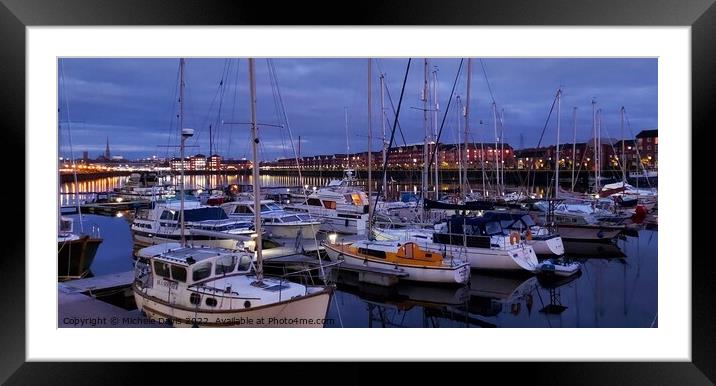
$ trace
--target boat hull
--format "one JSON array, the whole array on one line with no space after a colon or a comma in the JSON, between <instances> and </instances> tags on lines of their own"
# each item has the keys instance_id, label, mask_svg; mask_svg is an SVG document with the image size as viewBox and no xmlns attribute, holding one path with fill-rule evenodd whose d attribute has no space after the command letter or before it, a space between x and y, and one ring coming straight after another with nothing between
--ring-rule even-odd
<instances>
[{"instance_id":1,"label":"boat hull","mask_svg":"<svg viewBox=\"0 0 716 386\"><path fill-rule=\"evenodd\" d=\"M577 225L558 225L558 232L562 239L566 240L589 241L609 241L624 231L625 227L593 226L583 225L585 226Z\"/></svg>"},{"instance_id":2,"label":"boat hull","mask_svg":"<svg viewBox=\"0 0 716 386\"><path fill-rule=\"evenodd\" d=\"M69 241L58 242L58 280L67 280L85 277L89 272L91 265L94 260L98 247L102 242L102 238L95 238L88 236L83 236L78 239Z\"/></svg>"},{"instance_id":3,"label":"boat hull","mask_svg":"<svg viewBox=\"0 0 716 386\"><path fill-rule=\"evenodd\" d=\"M237 249L238 241L231 239L220 239L208 237L198 237L187 234L186 237L187 244L195 246L199 246L214 247L228 249ZM133 238L136 249L164 243L176 242L180 242L181 238L161 235L153 235L151 236L139 234L135 232Z\"/></svg>"},{"instance_id":4,"label":"boat hull","mask_svg":"<svg viewBox=\"0 0 716 386\"><path fill-rule=\"evenodd\" d=\"M333 245L325 245L327 254L334 262L343 259L346 264L357 266L385 269L391 269L406 272L408 276L400 279L419 282L423 282L453 284L463 284L468 282L470 278L470 270L468 264L464 264L450 267L413 266L402 264L398 264L370 259L339 250Z\"/></svg>"},{"instance_id":5,"label":"boat hull","mask_svg":"<svg viewBox=\"0 0 716 386\"><path fill-rule=\"evenodd\" d=\"M303 239L314 239L317 233L321 228L321 224L318 223L314 224L303 224L299 225L295 224L282 224L264 224L263 226L269 234L270 236L278 238L296 238L300 230Z\"/></svg>"},{"instance_id":6,"label":"boat hull","mask_svg":"<svg viewBox=\"0 0 716 386\"><path fill-rule=\"evenodd\" d=\"M561 237L557 235L550 235L552 236L541 238L534 238L525 242L532 247L537 255L555 255L560 256L564 254L565 249Z\"/></svg>"},{"instance_id":7,"label":"boat hull","mask_svg":"<svg viewBox=\"0 0 716 386\"><path fill-rule=\"evenodd\" d=\"M332 293L331 287L296 298L267 305L244 309L216 311L202 310L197 310L190 308L178 307L161 300L143 294L141 289L134 287L134 296L138 309L146 314L148 318L157 322L170 324L176 327L230 327L253 328L320 328L324 327Z\"/></svg>"}]
</instances>

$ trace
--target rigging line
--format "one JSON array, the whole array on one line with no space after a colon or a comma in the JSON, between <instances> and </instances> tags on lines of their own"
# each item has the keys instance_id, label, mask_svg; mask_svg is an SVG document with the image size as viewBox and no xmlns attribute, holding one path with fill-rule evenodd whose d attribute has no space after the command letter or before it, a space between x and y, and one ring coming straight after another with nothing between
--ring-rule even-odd
<instances>
[{"instance_id":1,"label":"rigging line","mask_svg":"<svg viewBox=\"0 0 716 386\"><path fill-rule=\"evenodd\" d=\"M204 128L208 124L210 115L213 110L214 105L220 93L222 87L224 74L223 69L222 70L222 76L209 106L205 117L201 124L198 128L196 134L194 135L192 144L197 145L202 132ZM185 99L188 99L186 95L190 93L190 89L185 87ZM185 106L191 105L186 103L185 103Z\"/></svg>"},{"instance_id":2,"label":"rigging line","mask_svg":"<svg viewBox=\"0 0 716 386\"><path fill-rule=\"evenodd\" d=\"M65 107L67 118L67 129L70 151L70 156L73 170L75 193L76 191L75 199L79 216L80 227L80 231L84 234L82 214L80 208L79 197L79 187L77 178L77 174L74 155L73 151L71 135L71 123L69 106L68 99L68 92L67 90L69 87L66 82L64 77L65 73L62 61L59 61L59 67L62 84L64 85L65 91L64 93ZM58 131L59 129L59 113L58 115Z\"/></svg>"},{"instance_id":3,"label":"rigging line","mask_svg":"<svg viewBox=\"0 0 716 386\"><path fill-rule=\"evenodd\" d=\"M240 60L236 58L236 72L234 84L234 92L232 102L231 114L231 118L232 122L236 122L235 115L235 108L237 99L239 84L239 78ZM226 156L230 157L231 153L231 149L233 134L233 130L229 130L229 140L227 145L227 149Z\"/></svg>"},{"instance_id":4,"label":"rigging line","mask_svg":"<svg viewBox=\"0 0 716 386\"><path fill-rule=\"evenodd\" d=\"M168 125L169 131L167 139L167 144L165 150L165 158L167 158L169 154L170 145L175 142L173 140L176 133L174 129L174 122L178 119L178 115L176 111L176 107L178 86L179 81L180 73L179 67L177 67L176 76L175 80L174 85L175 86L172 98L172 102L170 108L170 113L171 117ZM172 152L172 156L176 155L175 154L175 148Z\"/></svg>"},{"instance_id":5,"label":"rigging line","mask_svg":"<svg viewBox=\"0 0 716 386\"><path fill-rule=\"evenodd\" d=\"M210 147L209 156L213 155L214 153L218 153L217 149L218 147L216 144L219 137L220 132L222 124L220 126L221 119L221 115L223 104L225 92L227 87L224 80L228 78L231 71L231 63L230 59L225 59L226 73L222 74L222 78L220 82L220 86L221 92L220 92L218 108L217 115L214 126L216 129L210 142L214 144L213 148Z\"/></svg>"},{"instance_id":6,"label":"rigging line","mask_svg":"<svg viewBox=\"0 0 716 386\"><path fill-rule=\"evenodd\" d=\"M491 84L487 75L486 68L483 59L480 59L481 69L482 67L483 72L491 98L492 102L496 104L496 102L493 91L492 90Z\"/></svg>"},{"instance_id":7,"label":"rigging line","mask_svg":"<svg viewBox=\"0 0 716 386\"><path fill-rule=\"evenodd\" d=\"M394 116L396 113L395 107L391 96L390 91L387 85L387 76L382 70L380 66L380 59L375 59L376 64L378 68L379 72L386 80L384 83L384 88ZM398 127L401 138L403 142L403 146L407 145L404 134L401 127L398 122ZM390 126L390 122L386 114L386 121Z\"/></svg>"},{"instance_id":8,"label":"rigging line","mask_svg":"<svg viewBox=\"0 0 716 386\"><path fill-rule=\"evenodd\" d=\"M438 133L435 146L428 160L431 161L435 158L435 155L438 149L438 146L447 116L448 115L453 97L462 68L464 60L464 58L461 58L459 65L452 88L448 101L442 120Z\"/></svg>"},{"instance_id":9,"label":"rigging line","mask_svg":"<svg viewBox=\"0 0 716 386\"><path fill-rule=\"evenodd\" d=\"M390 139L388 149L387 147L386 156L383 165L383 173L382 178L385 178L387 166L389 159L390 153L395 137L395 131L398 124L399 115L402 104L406 84L412 59L410 57L408 60L399 100L397 109L396 111ZM377 205L378 197L380 197L382 188L382 184L379 184L374 206L374 209ZM369 238L372 239L373 238L371 228L372 230L372 224L369 224ZM375 217L373 217L373 221L375 221Z\"/></svg>"},{"instance_id":10,"label":"rigging line","mask_svg":"<svg viewBox=\"0 0 716 386\"><path fill-rule=\"evenodd\" d=\"M554 99L542 130L538 143L536 148L538 149L540 146L544 137L544 135L552 114L557 100L557 96L555 95ZM532 164L530 164L530 169L528 169L527 178L527 183L529 186L529 180L530 174L536 161L534 159ZM536 181L536 175L532 182L532 189L534 189L535 179Z\"/></svg>"},{"instance_id":11,"label":"rigging line","mask_svg":"<svg viewBox=\"0 0 716 386\"><path fill-rule=\"evenodd\" d=\"M279 116L281 106L278 100L277 93L277 88L278 86L275 78L272 75L269 67L269 75L275 109L274 110L274 115L277 122L281 122L283 126L283 122ZM283 127L279 130L281 144L281 148L282 154L284 158L288 158L286 152L285 135L284 137ZM267 60L267 65L271 66L270 65Z\"/></svg>"}]
</instances>

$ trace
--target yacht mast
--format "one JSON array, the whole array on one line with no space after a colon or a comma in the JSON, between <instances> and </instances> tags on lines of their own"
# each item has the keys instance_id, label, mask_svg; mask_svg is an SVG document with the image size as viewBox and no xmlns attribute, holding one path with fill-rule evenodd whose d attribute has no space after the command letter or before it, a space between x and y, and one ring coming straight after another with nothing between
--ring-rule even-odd
<instances>
[{"instance_id":1,"label":"yacht mast","mask_svg":"<svg viewBox=\"0 0 716 386\"><path fill-rule=\"evenodd\" d=\"M457 106L457 141L458 171L458 187L460 195L464 194L463 187L463 171L462 158L461 133L460 134L461 129L460 125L462 110L462 103L459 94L456 98Z\"/></svg>"},{"instance_id":2,"label":"yacht mast","mask_svg":"<svg viewBox=\"0 0 716 386\"><path fill-rule=\"evenodd\" d=\"M256 283L260 284L263 278L262 253L262 240L260 194L259 171L258 148L259 141L257 129L256 116L256 88L254 70L254 59L249 57L249 71L250 93L251 115L252 141L253 165L253 173L252 177L253 181L254 211L254 223L256 233L255 244L257 257L256 276Z\"/></svg>"},{"instance_id":3,"label":"yacht mast","mask_svg":"<svg viewBox=\"0 0 716 386\"><path fill-rule=\"evenodd\" d=\"M557 128L556 147L555 170L555 183L554 187L555 191L554 197L559 199L559 178L560 156L560 140L561 118L561 94L562 92L560 87L557 92Z\"/></svg>"},{"instance_id":4,"label":"yacht mast","mask_svg":"<svg viewBox=\"0 0 716 386\"><path fill-rule=\"evenodd\" d=\"M347 159L347 168L350 168L350 147L349 140L348 119L348 107L344 107L345 119L346 142L346 146L347 154L346 153Z\"/></svg>"},{"instance_id":5,"label":"yacht mast","mask_svg":"<svg viewBox=\"0 0 716 386\"><path fill-rule=\"evenodd\" d=\"M179 103L180 101L179 110L179 126L182 134L180 150L181 164L180 205L180 224L181 246L183 247L186 245L185 230L184 203L185 197L185 186L184 175L185 163L184 146L186 138L184 134L184 113L183 109L184 97L184 70L185 62L184 58L180 58L180 92Z\"/></svg>"},{"instance_id":6,"label":"yacht mast","mask_svg":"<svg viewBox=\"0 0 716 386\"><path fill-rule=\"evenodd\" d=\"M502 108L500 116L500 166L501 174L500 178L501 182L501 189L504 196L504 190L505 184L504 180L505 172L504 149L504 108Z\"/></svg>"},{"instance_id":7,"label":"yacht mast","mask_svg":"<svg viewBox=\"0 0 716 386\"><path fill-rule=\"evenodd\" d=\"M423 102L424 122L424 131L423 160L422 192L423 200L425 200L427 194L428 186L429 169L428 150L429 135L428 106L428 61L426 57L424 60L424 83L421 98Z\"/></svg>"},{"instance_id":8,"label":"yacht mast","mask_svg":"<svg viewBox=\"0 0 716 386\"><path fill-rule=\"evenodd\" d=\"M386 153L387 144L386 141L386 132L385 123L386 119L384 101L384 74L381 73L380 78L380 93L381 115L382 143L383 143L382 150L382 163L385 164L387 154ZM382 180L383 188L383 193L384 197L387 197L387 173L383 173L383 182Z\"/></svg>"},{"instance_id":9,"label":"yacht mast","mask_svg":"<svg viewBox=\"0 0 716 386\"><path fill-rule=\"evenodd\" d=\"M622 175L623 183L627 182L626 181L626 161L625 154L624 119L624 113L625 109L623 105L620 110L621 116L621 157Z\"/></svg>"},{"instance_id":10,"label":"yacht mast","mask_svg":"<svg viewBox=\"0 0 716 386\"><path fill-rule=\"evenodd\" d=\"M573 136L572 167L571 186L571 190L573 190L575 185L575 165L577 160L576 153L576 142L577 120L577 109L576 105L573 109Z\"/></svg>"},{"instance_id":11,"label":"yacht mast","mask_svg":"<svg viewBox=\"0 0 716 386\"><path fill-rule=\"evenodd\" d=\"M595 183L595 188L598 184L598 180L597 159L597 137L596 114L596 101L593 97L592 104L592 111L593 115L592 119L593 127L593 155Z\"/></svg>"},{"instance_id":12,"label":"yacht mast","mask_svg":"<svg viewBox=\"0 0 716 386\"><path fill-rule=\"evenodd\" d=\"M368 141L367 156L368 178L368 188L369 210L369 224L372 224L373 211L374 209L370 204L372 193L372 173L371 169L372 165L372 150L371 146L372 138L372 67L372 59L368 58L368 68L367 77L368 83L367 87L368 101Z\"/></svg>"},{"instance_id":13,"label":"yacht mast","mask_svg":"<svg viewBox=\"0 0 716 386\"><path fill-rule=\"evenodd\" d=\"M496 184L496 193L499 197L500 191L499 171L498 154L497 149L498 151L498 143L497 120L496 103L494 102L492 103L493 117L493 121L495 140L494 154L495 162Z\"/></svg>"},{"instance_id":14,"label":"yacht mast","mask_svg":"<svg viewBox=\"0 0 716 386\"><path fill-rule=\"evenodd\" d=\"M435 165L434 167L435 199L438 200L439 198L439 145L437 142L438 118L439 105L438 100L438 90L437 67L433 71L433 137L435 140L435 149L434 153L435 155L434 161Z\"/></svg>"},{"instance_id":15,"label":"yacht mast","mask_svg":"<svg viewBox=\"0 0 716 386\"><path fill-rule=\"evenodd\" d=\"M472 58L468 58L467 69L467 89L465 107L465 114L464 143L464 154L463 158L464 166L464 174L463 182L465 185L462 192L463 196L467 195L468 173L468 169L469 161L468 163L469 153L468 145L469 127L469 122L471 91L472 69Z\"/></svg>"}]
</instances>

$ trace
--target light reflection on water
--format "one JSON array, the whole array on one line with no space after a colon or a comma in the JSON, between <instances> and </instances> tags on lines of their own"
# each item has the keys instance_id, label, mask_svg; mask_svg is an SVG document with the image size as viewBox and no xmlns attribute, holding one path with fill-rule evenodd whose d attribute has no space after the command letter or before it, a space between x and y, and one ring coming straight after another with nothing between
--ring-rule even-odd
<instances>
[{"instance_id":1,"label":"light reflection on water","mask_svg":"<svg viewBox=\"0 0 716 386\"><path fill-rule=\"evenodd\" d=\"M60 185L61 198L61 205L65 206L74 204L75 197L79 197L80 201L90 198L90 193L107 192L124 185L130 177L125 176L121 177L109 177L77 182L80 189L75 189L75 182L67 182ZM262 187L290 187L309 186L309 188L326 186L332 180L339 177L323 176L304 176L300 181L297 175L276 176L263 175L259 177ZM248 175L185 175L187 189L206 189L207 187L224 186L231 184L236 184L250 186L253 180L252 176ZM411 178L392 183L389 178L387 188L389 197L398 198L401 192L416 192L421 188L418 174L415 179ZM442 191L457 188L457 180L454 178L443 182L440 187ZM382 184L382 177L376 172L373 178L373 191L377 191L378 187ZM163 181L173 184L178 184L180 176L165 176ZM545 194L544 187L536 187L532 190L538 194ZM367 189L367 179L360 178L357 183ZM472 188L476 191L482 191L482 185L473 184Z\"/></svg>"}]
</instances>

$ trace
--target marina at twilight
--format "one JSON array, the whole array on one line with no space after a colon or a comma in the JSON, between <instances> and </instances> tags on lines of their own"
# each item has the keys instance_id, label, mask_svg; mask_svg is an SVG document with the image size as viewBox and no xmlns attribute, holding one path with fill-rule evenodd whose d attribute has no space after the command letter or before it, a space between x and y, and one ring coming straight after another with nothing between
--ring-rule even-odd
<instances>
[{"instance_id":1,"label":"marina at twilight","mask_svg":"<svg viewBox=\"0 0 716 386\"><path fill-rule=\"evenodd\" d=\"M527 328L658 327L658 152L656 59L519 59L481 58L244 59L77 59L59 59L58 248L59 327L234 327L417 328L500 327ZM520 90L514 86L535 78L540 79ZM131 100L135 91L145 95Z\"/></svg>"}]
</instances>

